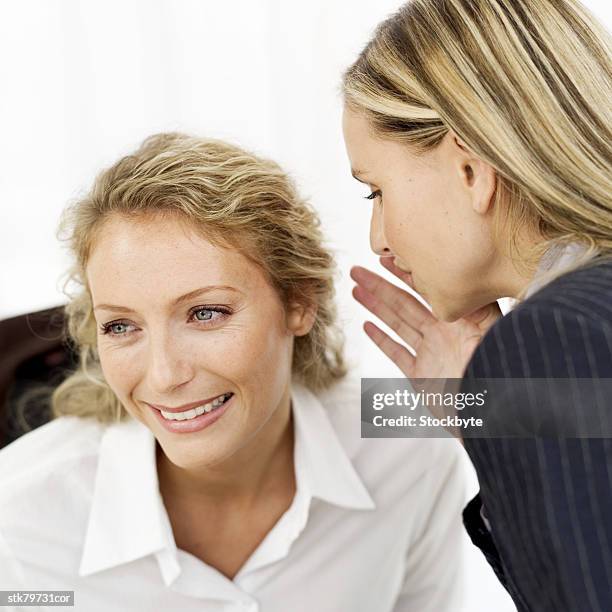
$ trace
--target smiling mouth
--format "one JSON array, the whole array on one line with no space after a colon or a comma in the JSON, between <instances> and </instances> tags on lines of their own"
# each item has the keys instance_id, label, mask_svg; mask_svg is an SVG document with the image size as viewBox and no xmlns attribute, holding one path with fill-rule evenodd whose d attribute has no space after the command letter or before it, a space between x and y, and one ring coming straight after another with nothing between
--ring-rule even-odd
<instances>
[{"instance_id":1,"label":"smiling mouth","mask_svg":"<svg viewBox=\"0 0 612 612\"><path fill-rule=\"evenodd\" d=\"M186 410L177 412L170 412L157 408L163 417L168 420L188 420L193 419L205 413L213 412L225 404L234 395L231 391L221 395L208 402Z\"/></svg>"}]
</instances>

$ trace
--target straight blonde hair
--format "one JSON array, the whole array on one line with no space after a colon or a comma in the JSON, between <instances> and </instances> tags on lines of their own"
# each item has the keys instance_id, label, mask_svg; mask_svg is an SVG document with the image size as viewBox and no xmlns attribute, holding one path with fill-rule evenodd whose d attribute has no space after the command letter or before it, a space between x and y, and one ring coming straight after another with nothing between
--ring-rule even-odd
<instances>
[{"instance_id":1,"label":"straight blonde hair","mask_svg":"<svg viewBox=\"0 0 612 612\"><path fill-rule=\"evenodd\" d=\"M451 128L480 157L496 169L497 183L493 204L495 233L505 237L509 255L519 267L533 271L543 255L574 241L585 248L573 264L549 272L540 278L544 283L574 268L612 259L612 43L610 34L577 0L411 0L378 26L372 38L343 77L343 97L349 108L365 114L377 136L401 141L419 154L435 148ZM519 227L527 225L543 237L530 253L520 253L516 241Z\"/></svg>"}]
</instances>

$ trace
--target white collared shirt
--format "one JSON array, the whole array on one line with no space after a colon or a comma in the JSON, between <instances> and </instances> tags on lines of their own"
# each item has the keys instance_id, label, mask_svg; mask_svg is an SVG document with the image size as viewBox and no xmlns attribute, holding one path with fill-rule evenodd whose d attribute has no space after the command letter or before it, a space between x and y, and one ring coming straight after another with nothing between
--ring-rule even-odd
<instances>
[{"instance_id":1,"label":"white collared shirt","mask_svg":"<svg viewBox=\"0 0 612 612\"><path fill-rule=\"evenodd\" d=\"M574 241L561 246L551 248L545 252L539 263L533 278L529 284L526 292L523 301L530 297L536 292L548 283L542 281L543 274L558 270L560 274L563 269L571 266L587 255L587 247L582 243Z\"/></svg>"},{"instance_id":2,"label":"white collared shirt","mask_svg":"<svg viewBox=\"0 0 612 612\"><path fill-rule=\"evenodd\" d=\"M296 493L293 502L232 580L195 556L177 548L158 484L155 456L155 439L149 429L134 419L107 426L73 416L60 417L19 438L0 452L0 589L74 590L75 609L90 612L114 610L144 611L345 612L438 612L458 610L461 598L461 513L465 500L465 458L457 442L450 439L361 439L360 434L360 381L349 378L317 396L301 385L292 385L292 408L294 417Z\"/></svg>"}]
</instances>

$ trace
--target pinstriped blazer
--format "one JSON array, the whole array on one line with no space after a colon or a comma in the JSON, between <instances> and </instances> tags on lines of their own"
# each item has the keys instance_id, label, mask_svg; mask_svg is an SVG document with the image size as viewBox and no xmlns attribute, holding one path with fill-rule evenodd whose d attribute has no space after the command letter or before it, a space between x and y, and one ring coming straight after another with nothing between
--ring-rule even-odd
<instances>
[{"instance_id":1,"label":"pinstriped blazer","mask_svg":"<svg viewBox=\"0 0 612 612\"><path fill-rule=\"evenodd\" d=\"M482 551L521 612L612 612L612 439L608 438L505 438L478 439L465 437L465 448L476 469L481 490L463 511L464 524L472 540ZM612 262L603 262L595 266L568 272L537 291L493 325L475 351L466 369L463 381L476 378L612 378ZM577 408L583 412L592 409L587 402Z\"/></svg>"}]
</instances>

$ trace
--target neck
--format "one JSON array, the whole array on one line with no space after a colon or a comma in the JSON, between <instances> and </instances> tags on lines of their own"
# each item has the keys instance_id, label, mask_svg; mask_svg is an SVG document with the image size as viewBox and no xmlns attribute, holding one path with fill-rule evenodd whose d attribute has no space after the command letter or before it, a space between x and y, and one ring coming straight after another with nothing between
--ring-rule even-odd
<instances>
[{"instance_id":1,"label":"neck","mask_svg":"<svg viewBox=\"0 0 612 612\"><path fill-rule=\"evenodd\" d=\"M510 263L508 269L506 269L502 277L502 281L500 284L499 297L510 297L514 299L519 299L529 285L533 281L535 274L535 269L527 270L529 271L518 270Z\"/></svg>"},{"instance_id":2,"label":"neck","mask_svg":"<svg viewBox=\"0 0 612 612\"><path fill-rule=\"evenodd\" d=\"M160 490L166 495L181 499L185 498L206 500L218 503L241 501L248 505L265 494L272 484L294 480L293 455L294 440L289 385L286 390L279 405L272 415L248 443L228 458L217 464L197 469L189 469L178 467L168 459L160 446L156 442L157 467Z\"/></svg>"},{"instance_id":3,"label":"neck","mask_svg":"<svg viewBox=\"0 0 612 612\"><path fill-rule=\"evenodd\" d=\"M505 297L519 299L525 290L535 277L539 261L531 255L533 248L543 239L539 236L535 236L524 233L519 237L517 252L521 254L528 254L525 258L519 261L514 261L507 255L500 255L496 266L494 270L491 285L494 294L489 301Z\"/></svg>"}]
</instances>

